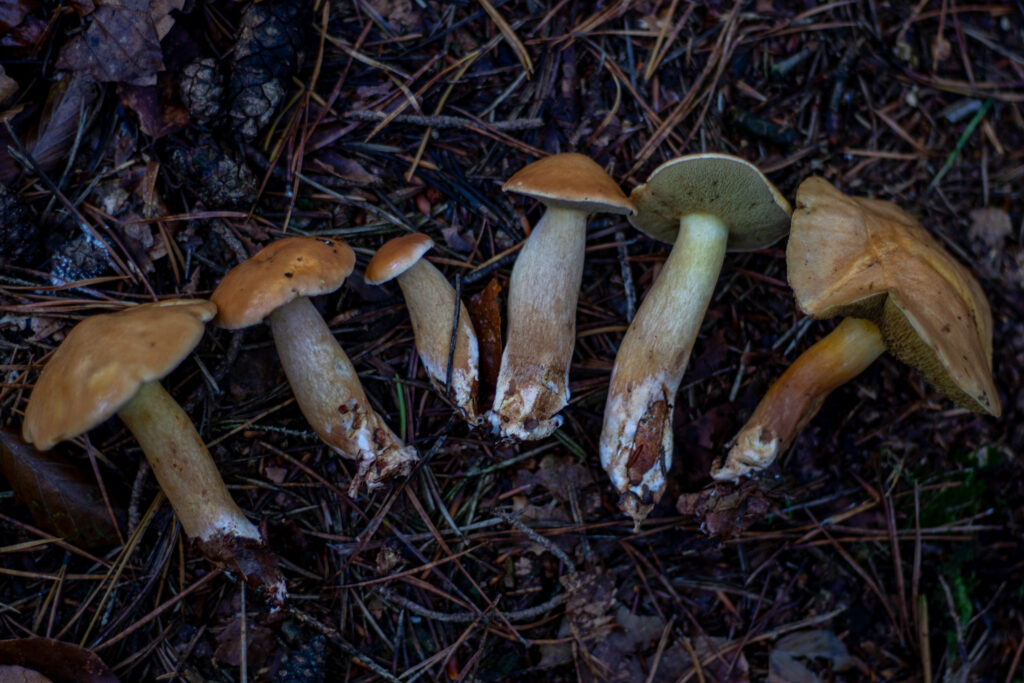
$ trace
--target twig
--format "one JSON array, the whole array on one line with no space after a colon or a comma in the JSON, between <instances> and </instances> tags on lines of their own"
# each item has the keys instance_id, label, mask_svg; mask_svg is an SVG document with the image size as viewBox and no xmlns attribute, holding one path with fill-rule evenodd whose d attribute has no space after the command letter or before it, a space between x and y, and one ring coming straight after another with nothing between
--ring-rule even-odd
<instances>
[{"instance_id":1,"label":"twig","mask_svg":"<svg viewBox=\"0 0 1024 683\"><path fill-rule=\"evenodd\" d=\"M543 118L529 118L490 122L478 121L469 118L447 115L410 115L402 114L392 117L392 122L426 126L441 129L453 128L470 130L481 127L489 128L500 131L517 131L538 129L543 126ZM357 110L344 113L345 118L370 122L381 121L390 115L386 112L382 112L366 110Z\"/></svg>"},{"instance_id":2,"label":"twig","mask_svg":"<svg viewBox=\"0 0 1024 683\"><path fill-rule=\"evenodd\" d=\"M401 683L401 681L362 653L342 637L338 631L322 623L308 614L296 609L288 609L290 616L317 630L343 651L385 680L395 683Z\"/></svg>"},{"instance_id":3,"label":"twig","mask_svg":"<svg viewBox=\"0 0 1024 683\"><path fill-rule=\"evenodd\" d=\"M447 366L444 388L445 397L451 399L451 382L453 374L453 366L459 328L461 309L461 279L460 274L456 274L454 288L455 292L454 303L454 312Z\"/></svg>"},{"instance_id":4,"label":"twig","mask_svg":"<svg viewBox=\"0 0 1024 683\"><path fill-rule=\"evenodd\" d=\"M678 615L673 615L666 625L664 629L651 665L651 669L646 679L646 683L653 683L655 679L674 624ZM684 644L689 640L684 639ZM694 657L691 661L697 661Z\"/></svg>"},{"instance_id":5,"label":"twig","mask_svg":"<svg viewBox=\"0 0 1024 683\"><path fill-rule=\"evenodd\" d=\"M566 567L568 567L571 573L576 573L576 568L574 563L568 556L568 555L548 539L539 534L520 520L512 515L507 513L500 513L499 516L508 524L516 528L533 541L540 545L561 560Z\"/></svg>"},{"instance_id":6,"label":"twig","mask_svg":"<svg viewBox=\"0 0 1024 683\"><path fill-rule=\"evenodd\" d=\"M468 623L479 619L482 615L468 612L449 613L430 610L408 599L396 594L386 587L375 589L383 598L422 617L449 623ZM511 622L516 621L526 621L534 619L561 605L565 598L565 594L558 594L541 605L512 612L500 612L504 619ZM485 620L490 621L488 613L483 612Z\"/></svg>"}]
</instances>

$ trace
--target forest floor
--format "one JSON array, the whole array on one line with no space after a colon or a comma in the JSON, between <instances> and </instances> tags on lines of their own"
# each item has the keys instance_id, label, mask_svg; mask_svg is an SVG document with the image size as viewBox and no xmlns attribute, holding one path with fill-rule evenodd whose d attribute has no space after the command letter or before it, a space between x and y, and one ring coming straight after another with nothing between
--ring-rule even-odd
<instances>
[{"instance_id":1,"label":"forest floor","mask_svg":"<svg viewBox=\"0 0 1024 683\"><path fill-rule=\"evenodd\" d=\"M527 0L359 0L288 9L284 0L233 3L226 0L21 0L6 4L0 26L4 131L0 132L0 426L8 428L0 490L0 639L52 638L100 657L87 681L237 680L1021 681L1024 676L1024 175L1024 6L1019 2L828 3ZM420 230L436 242L428 258L469 298L483 300L473 322L493 330L517 251L544 207L500 190L505 178L541 156L570 150L590 155L629 193L666 159L703 150L735 154L757 165L791 202L802 179L820 175L848 194L892 200L912 214L976 275L992 306L994 373L1003 408L999 419L960 410L889 354L831 396L787 453L761 479L697 500L712 483L708 473L775 377L836 323L809 321L797 310L787 280L784 241L758 251L728 254L678 395L669 489L639 530L622 513L597 457L603 410L616 349L669 251L618 216L596 215L590 222L568 404L560 430L540 441L505 446L461 421L426 378L399 288L366 286L361 275L369 257L389 237ZM354 363L373 405L422 458L411 477L350 499L346 492L356 468L319 442L296 406L264 324L236 333L210 327L193 356L162 381L195 421L239 506L261 523L288 583L289 603L277 613L186 541L129 431L115 418L54 449L65 470L14 444L34 382L50 353L74 324L88 316L155 299L207 297L229 268L285 234L331 236L354 247L357 267L340 291L314 300ZM71 658L50 641L18 641L23 662Z\"/></svg>"}]
</instances>

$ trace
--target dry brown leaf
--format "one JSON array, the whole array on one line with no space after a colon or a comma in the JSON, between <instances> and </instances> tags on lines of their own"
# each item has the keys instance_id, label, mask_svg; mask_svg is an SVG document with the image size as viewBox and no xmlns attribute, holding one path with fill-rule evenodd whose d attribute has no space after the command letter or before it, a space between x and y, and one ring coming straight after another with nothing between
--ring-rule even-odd
<instances>
[{"instance_id":1,"label":"dry brown leaf","mask_svg":"<svg viewBox=\"0 0 1024 683\"><path fill-rule=\"evenodd\" d=\"M475 246L471 240L460 234L458 227L453 225L448 227L442 228L441 232L447 246L458 252L467 254L472 252ZM467 229L466 234L471 236Z\"/></svg>"},{"instance_id":2,"label":"dry brown leaf","mask_svg":"<svg viewBox=\"0 0 1024 683\"><path fill-rule=\"evenodd\" d=\"M614 604L615 600L614 596L616 584L616 579L613 571L602 568L595 568L572 573L561 577L561 582L567 591L566 606L566 614L582 633L589 633L609 620L608 613Z\"/></svg>"},{"instance_id":3,"label":"dry brown leaf","mask_svg":"<svg viewBox=\"0 0 1024 683\"><path fill-rule=\"evenodd\" d=\"M495 389L502 354L501 331L501 315L498 299L501 288L496 279L492 279L482 291L469 298L467 305L474 328L477 332L479 351L480 384L477 401L482 405L489 405Z\"/></svg>"},{"instance_id":4,"label":"dry brown leaf","mask_svg":"<svg viewBox=\"0 0 1024 683\"><path fill-rule=\"evenodd\" d=\"M0 66L0 102L3 102L17 92L18 88L18 84L14 79L7 75L2 66Z\"/></svg>"},{"instance_id":5,"label":"dry brown leaf","mask_svg":"<svg viewBox=\"0 0 1024 683\"><path fill-rule=\"evenodd\" d=\"M557 498L563 502L569 500L571 490L579 490L593 483L593 477L588 469L576 463L574 458L567 455L554 454L543 457L535 476L536 480Z\"/></svg>"},{"instance_id":6,"label":"dry brown leaf","mask_svg":"<svg viewBox=\"0 0 1024 683\"><path fill-rule=\"evenodd\" d=\"M91 651L68 643L46 638L23 638L11 640L0 641L0 664L20 666L34 670L59 683L119 683L119 680L97 655Z\"/></svg>"},{"instance_id":7,"label":"dry brown leaf","mask_svg":"<svg viewBox=\"0 0 1024 683\"><path fill-rule=\"evenodd\" d=\"M118 86L118 93L123 104L137 114L141 130L154 140L177 132L185 128L189 122L189 112L178 99L172 80L165 74L161 74L156 85L138 85L122 84Z\"/></svg>"},{"instance_id":8,"label":"dry brown leaf","mask_svg":"<svg viewBox=\"0 0 1024 683\"><path fill-rule=\"evenodd\" d=\"M86 30L64 46L58 59L57 68L80 72L97 82L116 82L137 85L156 85L157 73L165 69L160 41L173 23L169 11L182 8L184 0L160 0L154 3L143 0L106 0L99 3Z\"/></svg>"},{"instance_id":9,"label":"dry brown leaf","mask_svg":"<svg viewBox=\"0 0 1024 683\"><path fill-rule=\"evenodd\" d=\"M35 525L62 537L69 542L90 549L110 548L120 542L118 535L92 473L84 470L52 452L41 452L23 441L17 433L4 428L0 433L0 471L10 484L18 500L29 508ZM124 514L124 508L116 507L115 514Z\"/></svg>"},{"instance_id":10,"label":"dry brown leaf","mask_svg":"<svg viewBox=\"0 0 1024 683\"><path fill-rule=\"evenodd\" d=\"M44 171L54 170L67 161L67 155L74 141L83 113L87 115L98 95L97 87L86 79L73 74L64 74L50 89L43 111L39 114L37 127L26 136L26 146L35 160Z\"/></svg>"},{"instance_id":11,"label":"dry brown leaf","mask_svg":"<svg viewBox=\"0 0 1024 683\"><path fill-rule=\"evenodd\" d=\"M393 32L399 35L422 32L424 24L423 18L412 0L370 0L369 4L387 23Z\"/></svg>"},{"instance_id":12,"label":"dry brown leaf","mask_svg":"<svg viewBox=\"0 0 1024 683\"><path fill-rule=\"evenodd\" d=\"M248 667L261 667L277 648L274 632L268 628L249 621L246 625L246 656ZM241 666L241 618L235 618L228 625L217 637L218 646L214 654L214 658L232 666Z\"/></svg>"},{"instance_id":13,"label":"dry brown leaf","mask_svg":"<svg viewBox=\"0 0 1024 683\"><path fill-rule=\"evenodd\" d=\"M40 3L35 0L7 0L0 3L0 47L14 50L18 53L33 51L41 42L49 25L38 11Z\"/></svg>"},{"instance_id":14,"label":"dry brown leaf","mask_svg":"<svg viewBox=\"0 0 1024 683\"><path fill-rule=\"evenodd\" d=\"M720 536L724 539L736 537L753 524L763 519L771 506L766 494L755 481L746 480L738 484L717 484L695 493L683 493L677 501L677 510L684 515L693 515L701 521L702 527L707 533Z\"/></svg>"},{"instance_id":15,"label":"dry brown leaf","mask_svg":"<svg viewBox=\"0 0 1024 683\"><path fill-rule=\"evenodd\" d=\"M371 185L380 182L380 177L366 170L364 166L354 159L340 155L332 150L325 150L319 153L314 163L328 173L348 183L359 186Z\"/></svg>"},{"instance_id":16,"label":"dry brown leaf","mask_svg":"<svg viewBox=\"0 0 1024 683\"><path fill-rule=\"evenodd\" d=\"M827 630L814 629L791 633L778 640L770 655L770 664L769 683L816 683L821 679L798 659L812 660L819 659L829 662L828 671L842 672L851 668L854 663L846 647L835 634Z\"/></svg>"}]
</instances>

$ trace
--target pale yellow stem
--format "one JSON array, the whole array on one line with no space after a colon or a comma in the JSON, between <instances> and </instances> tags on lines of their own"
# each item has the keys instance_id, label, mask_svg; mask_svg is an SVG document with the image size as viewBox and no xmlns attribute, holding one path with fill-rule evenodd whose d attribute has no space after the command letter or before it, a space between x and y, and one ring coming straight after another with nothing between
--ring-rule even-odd
<instances>
[{"instance_id":1,"label":"pale yellow stem","mask_svg":"<svg viewBox=\"0 0 1024 683\"><path fill-rule=\"evenodd\" d=\"M276 567L276 559L266 546L257 528L244 514L232 499L212 457L188 416L158 382L148 382L117 412L139 443L163 492L167 497L187 536L195 541L206 556L243 575L248 582L265 590L273 603L282 604L286 593L285 584Z\"/></svg>"},{"instance_id":2,"label":"pale yellow stem","mask_svg":"<svg viewBox=\"0 0 1024 683\"><path fill-rule=\"evenodd\" d=\"M829 394L835 389L860 374L886 350L879 328L870 321L847 317L829 334L804 352L769 389L750 418L738 434L724 464L713 468L712 475L716 480L731 481L764 469L789 448L795 438L816 414Z\"/></svg>"},{"instance_id":3,"label":"pale yellow stem","mask_svg":"<svg viewBox=\"0 0 1024 683\"><path fill-rule=\"evenodd\" d=\"M355 369L319 313L307 297L300 297L275 310L268 318L282 365L300 408L309 423L323 440L346 457L359 460L358 472L349 489L350 495L354 495L363 480L371 491L393 477L407 475L418 458L414 450L401 442L371 405L365 394Z\"/></svg>"},{"instance_id":4,"label":"pale yellow stem","mask_svg":"<svg viewBox=\"0 0 1024 683\"><path fill-rule=\"evenodd\" d=\"M456 297L454 289L438 269L428 262L422 259L396 278L403 292L410 315L417 349L427 371L434 382L443 388L447 378ZM464 305L460 302L458 329L452 363L450 397L466 420L475 424L478 420L475 405L478 380L478 342L469 315Z\"/></svg>"},{"instance_id":5,"label":"pale yellow stem","mask_svg":"<svg viewBox=\"0 0 1024 683\"><path fill-rule=\"evenodd\" d=\"M521 250L511 275L507 308L508 336L503 353L492 411L488 416L493 430L504 439L534 440L548 437L563 422L559 413L569 399L568 376L575 339L576 309L584 261L587 212L557 207L548 207Z\"/></svg>"},{"instance_id":6,"label":"pale yellow stem","mask_svg":"<svg viewBox=\"0 0 1024 683\"><path fill-rule=\"evenodd\" d=\"M724 260L728 231L721 221L710 215L694 214L680 220L680 232L668 259L628 329L617 354L610 383L600 444L601 462L621 496L618 506L639 524L661 497L667 484L666 475L671 464L673 447L672 420L675 396Z\"/></svg>"}]
</instances>

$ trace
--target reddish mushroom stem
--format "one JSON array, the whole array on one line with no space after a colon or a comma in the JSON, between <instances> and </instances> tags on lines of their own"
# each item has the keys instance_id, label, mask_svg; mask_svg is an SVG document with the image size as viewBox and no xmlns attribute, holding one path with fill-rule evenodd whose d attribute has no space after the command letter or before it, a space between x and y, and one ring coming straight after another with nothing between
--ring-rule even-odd
<instances>
[{"instance_id":1,"label":"reddish mushroom stem","mask_svg":"<svg viewBox=\"0 0 1024 683\"><path fill-rule=\"evenodd\" d=\"M723 465L714 467L711 475L719 481L730 481L766 468L782 453L786 451L803 428L817 413L828 395L835 389L860 374L886 350L879 328L870 321L847 317L834 330L803 353L770 388L738 435Z\"/></svg>"},{"instance_id":2,"label":"reddish mushroom stem","mask_svg":"<svg viewBox=\"0 0 1024 683\"><path fill-rule=\"evenodd\" d=\"M248 583L264 590L271 604L282 605L286 596L286 586L276 567L276 560L259 533L233 500L206 446L186 413L158 382L145 382L134 396L117 413L138 441L162 490L171 504L187 536L196 541L205 555L245 577Z\"/></svg>"},{"instance_id":3,"label":"reddish mushroom stem","mask_svg":"<svg viewBox=\"0 0 1024 683\"><path fill-rule=\"evenodd\" d=\"M417 458L414 449L403 444L369 403L355 369L319 313L307 297L299 297L274 310L268 318L282 365L300 407L307 420L323 441L346 457L358 459L358 472L348 490L353 497L364 480L369 490L373 490L392 477L408 475Z\"/></svg>"}]
</instances>

